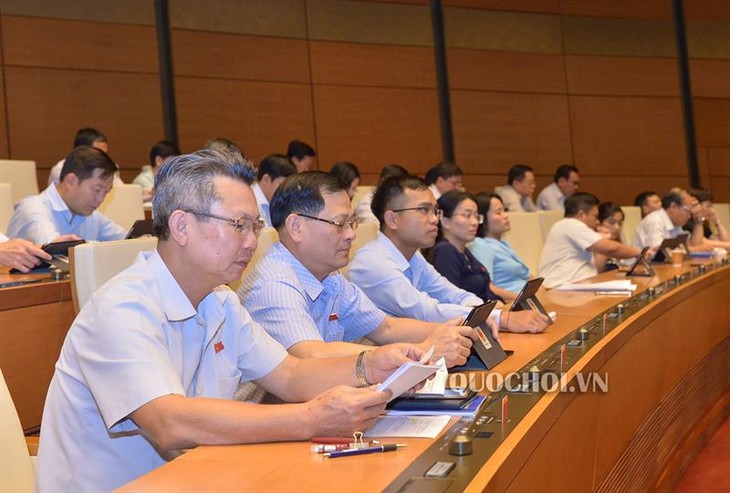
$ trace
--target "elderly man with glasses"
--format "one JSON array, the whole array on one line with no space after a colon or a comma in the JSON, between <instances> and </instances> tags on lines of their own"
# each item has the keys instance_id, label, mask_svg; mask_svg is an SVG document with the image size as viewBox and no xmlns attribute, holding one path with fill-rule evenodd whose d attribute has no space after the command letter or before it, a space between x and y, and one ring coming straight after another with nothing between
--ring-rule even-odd
<instances>
[{"instance_id":1,"label":"elderly man with glasses","mask_svg":"<svg viewBox=\"0 0 730 493\"><path fill-rule=\"evenodd\" d=\"M371 347L355 343L365 336L377 345L399 342L413 342L425 349L433 345L437 356L445 356L448 366L463 364L468 356L475 333L471 328L456 325L457 319L448 325L391 317L376 307L361 291L337 271L347 265L352 242L356 235L357 224L346 191L333 176L319 171L310 171L288 177L274 194L271 204L271 219L281 238L245 277L238 291L242 303L255 320L259 323L292 354L301 357L356 355L363 357Z\"/></svg>"},{"instance_id":2,"label":"elderly man with glasses","mask_svg":"<svg viewBox=\"0 0 730 493\"><path fill-rule=\"evenodd\" d=\"M380 232L375 240L362 247L355 255L348 271L348 276L378 307L390 315L409 317L437 323L457 317L466 317L473 306L479 305L486 301L471 293L455 286L429 264L419 250L433 247L437 238L438 226L442 214L432 192L421 178L412 176L390 178L379 185L375 192L371 206L374 214L380 222ZM511 312L509 317L501 317L501 310L495 310L493 332L497 332L496 328L519 332L542 332L548 325L548 318L535 311Z\"/></svg>"}]
</instances>

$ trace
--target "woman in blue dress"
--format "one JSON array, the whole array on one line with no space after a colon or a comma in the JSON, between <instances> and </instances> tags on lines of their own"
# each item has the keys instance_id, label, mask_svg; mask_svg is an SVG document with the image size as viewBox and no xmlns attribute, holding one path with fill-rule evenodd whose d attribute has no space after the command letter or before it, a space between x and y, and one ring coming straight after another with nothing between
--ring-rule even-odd
<instances>
[{"instance_id":1,"label":"woman in blue dress","mask_svg":"<svg viewBox=\"0 0 730 493\"><path fill-rule=\"evenodd\" d=\"M497 287L512 293L518 293L530 277L530 270L517 255L507 241L502 239L502 235L511 229L509 218L501 198L495 194L482 192L475 197L479 212L485 219L478 229L476 238L468 247L472 254L486 267L490 274L493 282Z\"/></svg>"}]
</instances>

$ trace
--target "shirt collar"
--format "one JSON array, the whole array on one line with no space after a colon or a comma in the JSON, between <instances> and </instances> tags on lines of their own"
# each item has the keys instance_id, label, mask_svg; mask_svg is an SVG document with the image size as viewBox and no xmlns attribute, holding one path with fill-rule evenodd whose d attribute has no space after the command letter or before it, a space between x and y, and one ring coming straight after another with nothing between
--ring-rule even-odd
<instances>
[{"instance_id":1,"label":"shirt collar","mask_svg":"<svg viewBox=\"0 0 730 493\"><path fill-rule=\"evenodd\" d=\"M269 203L258 182L256 182L251 187L256 199L259 206L264 205L268 205Z\"/></svg>"},{"instance_id":2,"label":"shirt collar","mask_svg":"<svg viewBox=\"0 0 730 493\"><path fill-rule=\"evenodd\" d=\"M157 251L145 252L141 254L146 256L149 267L159 287L161 301L162 307L168 320L173 321L182 321L193 317L197 315L197 311L184 292Z\"/></svg>"},{"instance_id":3,"label":"shirt collar","mask_svg":"<svg viewBox=\"0 0 730 493\"><path fill-rule=\"evenodd\" d=\"M396 263L399 270L404 272L410 268L413 260L417 257L417 252L412 258L410 263L405 257L389 238L381 232L379 232L375 241L390 253L391 257Z\"/></svg>"},{"instance_id":4,"label":"shirt collar","mask_svg":"<svg viewBox=\"0 0 730 493\"><path fill-rule=\"evenodd\" d=\"M73 215L65 202L59 193L56 185L52 184L45 191L49 198L52 211L64 212L68 212Z\"/></svg>"}]
</instances>

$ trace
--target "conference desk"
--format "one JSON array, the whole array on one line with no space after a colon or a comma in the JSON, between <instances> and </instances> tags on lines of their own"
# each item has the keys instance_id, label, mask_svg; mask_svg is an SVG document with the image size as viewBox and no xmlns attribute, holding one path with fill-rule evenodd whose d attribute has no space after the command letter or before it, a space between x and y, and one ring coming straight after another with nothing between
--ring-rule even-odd
<instances>
[{"instance_id":1,"label":"conference desk","mask_svg":"<svg viewBox=\"0 0 730 493\"><path fill-rule=\"evenodd\" d=\"M5 269L0 274L0 284L29 280L39 280L35 283L0 288L0 365L24 430L36 432L40 424L45 398L65 336L74 318L70 284L69 280L53 281L48 274L9 275Z\"/></svg>"},{"instance_id":2,"label":"conference desk","mask_svg":"<svg viewBox=\"0 0 730 493\"><path fill-rule=\"evenodd\" d=\"M516 353L492 370L505 375L519 370L602 312L614 317L614 326L562 374L566 383L574 382L578 374L594 373L607 376L608 391L545 393L524 417L487 440L500 440L496 450L475 467L466 491L620 491L671 490L706 440L728 415L730 388L730 266L719 266L695 277L696 269L686 262L682 268L659 266L655 278L632 278L639 287L633 297L643 297L641 308L624 315L616 315L613 306L627 299L588 293L546 291L539 296L547 309L558 311L556 323L539 335L501 334L502 345ZM123 487L120 491L364 491L399 490L406 475L421 476L428 467L415 467L440 439L396 439L409 446L395 452L329 460L310 452L310 443L302 442L224 446L201 446ZM412 484L408 491L445 491L447 481ZM449 457L456 465L453 476L466 467L467 457ZM610 272L598 276L597 280L621 279L622 273ZM672 281L675 275L693 271L679 282ZM649 286L659 294L649 296Z\"/></svg>"}]
</instances>

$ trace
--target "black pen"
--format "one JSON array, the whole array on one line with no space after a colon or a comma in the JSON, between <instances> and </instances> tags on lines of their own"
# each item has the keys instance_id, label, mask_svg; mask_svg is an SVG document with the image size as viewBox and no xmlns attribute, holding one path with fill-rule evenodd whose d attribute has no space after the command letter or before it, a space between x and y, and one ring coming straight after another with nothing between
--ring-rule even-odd
<instances>
[{"instance_id":1,"label":"black pen","mask_svg":"<svg viewBox=\"0 0 730 493\"><path fill-rule=\"evenodd\" d=\"M406 444L385 444L379 446L363 448L355 448L331 452L323 454L326 458L334 458L375 453L388 452L395 451L399 448L406 447Z\"/></svg>"}]
</instances>

